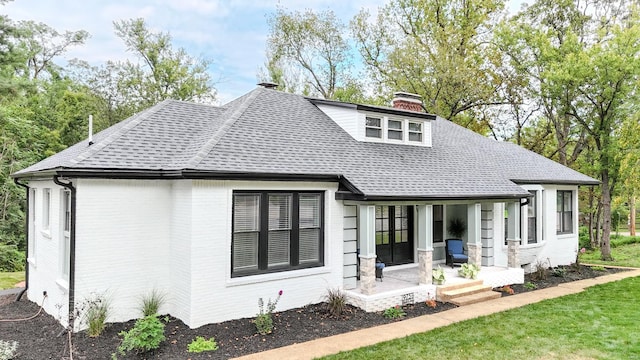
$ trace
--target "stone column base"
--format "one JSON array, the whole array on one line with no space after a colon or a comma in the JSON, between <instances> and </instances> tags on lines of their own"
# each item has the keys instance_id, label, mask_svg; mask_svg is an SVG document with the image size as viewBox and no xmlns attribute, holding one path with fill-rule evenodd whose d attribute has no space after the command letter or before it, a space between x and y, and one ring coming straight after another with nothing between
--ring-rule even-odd
<instances>
[{"instance_id":1,"label":"stone column base","mask_svg":"<svg viewBox=\"0 0 640 360\"><path fill-rule=\"evenodd\" d=\"M375 293L375 269L376 257L367 257L360 255L360 289L362 294L367 295L371 295Z\"/></svg>"},{"instance_id":2,"label":"stone column base","mask_svg":"<svg viewBox=\"0 0 640 360\"><path fill-rule=\"evenodd\" d=\"M433 262L433 250L427 250L417 249L418 254L419 264L418 266L419 270L419 284L424 285L424 284L428 285L432 284L432 276L433 268L432 270Z\"/></svg>"},{"instance_id":3,"label":"stone column base","mask_svg":"<svg viewBox=\"0 0 640 360\"><path fill-rule=\"evenodd\" d=\"M480 243L468 243L467 245L468 249L468 253L469 263L472 264L477 264L475 265L481 266L482 258L482 244Z\"/></svg>"},{"instance_id":4,"label":"stone column base","mask_svg":"<svg viewBox=\"0 0 640 360\"><path fill-rule=\"evenodd\" d=\"M508 262L507 264L509 268L520 268L519 257L519 251L520 239L507 239L507 248Z\"/></svg>"}]
</instances>

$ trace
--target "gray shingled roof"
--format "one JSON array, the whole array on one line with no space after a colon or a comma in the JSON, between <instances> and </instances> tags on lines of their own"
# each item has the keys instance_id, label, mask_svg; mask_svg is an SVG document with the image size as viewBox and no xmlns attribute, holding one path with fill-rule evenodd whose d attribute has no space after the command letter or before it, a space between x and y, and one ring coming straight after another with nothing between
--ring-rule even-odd
<instances>
[{"instance_id":1,"label":"gray shingled roof","mask_svg":"<svg viewBox=\"0 0 640 360\"><path fill-rule=\"evenodd\" d=\"M222 107L167 100L94 136L94 145L84 141L15 174L16 177L32 176L44 171L93 171L97 170L158 172L173 171L233 177L233 174L276 175L308 178L327 176L343 177L362 194L368 197L444 198L516 197L528 195L517 183L597 184L596 180L513 144L496 142L441 118L433 122L433 147L426 147L360 142L356 141L305 97L259 88Z\"/></svg>"}]
</instances>

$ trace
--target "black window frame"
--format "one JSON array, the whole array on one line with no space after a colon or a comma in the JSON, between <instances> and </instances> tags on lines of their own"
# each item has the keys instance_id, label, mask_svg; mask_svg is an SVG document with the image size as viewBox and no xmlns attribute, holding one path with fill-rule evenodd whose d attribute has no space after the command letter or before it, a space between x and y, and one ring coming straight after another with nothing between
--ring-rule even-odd
<instances>
[{"instance_id":1,"label":"black window frame","mask_svg":"<svg viewBox=\"0 0 640 360\"><path fill-rule=\"evenodd\" d=\"M232 211L231 250L231 278L296 270L324 266L324 251L325 195L325 191L297 191L275 190L263 191L265 190L233 190ZM236 195L259 195L259 204L258 253L258 269L240 270L234 270L234 236L235 232L234 225L235 219ZM291 196L291 222L289 244L289 264L283 265L269 267L268 250L269 226L269 195L276 195L281 195L286 194ZM304 263L300 263L300 236L300 195L316 195L320 198L319 218L318 261L314 262L308 261Z\"/></svg>"},{"instance_id":2,"label":"black window frame","mask_svg":"<svg viewBox=\"0 0 640 360\"><path fill-rule=\"evenodd\" d=\"M556 218L557 222L556 227L556 232L558 235L567 234L573 234L575 230L573 226L574 221L573 196L573 190L558 190L557 192L556 205L560 204L560 207L557 206L556 213ZM568 212L570 215L569 225L565 223L564 217ZM564 207L567 194L569 197L569 208L568 210Z\"/></svg>"},{"instance_id":3,"label":"black window frame","mask_svg":"<svg viewBox=\"0 0 640 360\"><path fill-rule=\"evenodd\" d=\"M444 205L433 205L433 215L432 236L432 240L434 244L439 243L444 243ZM439 215L439 217L436 216Z\"/></svg>"}]
</instances>

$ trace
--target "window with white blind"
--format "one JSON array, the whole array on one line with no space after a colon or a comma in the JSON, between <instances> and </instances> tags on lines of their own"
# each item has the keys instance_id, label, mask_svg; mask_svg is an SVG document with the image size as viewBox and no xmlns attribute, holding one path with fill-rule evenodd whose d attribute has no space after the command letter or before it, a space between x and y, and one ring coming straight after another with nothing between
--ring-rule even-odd
<instances>
[{"instance_id":1,"label":"window with white blind","mask_svg":"<svg viewBox=\"0 0 640 360\"><path fill-rule=\"evenodd\" d=\"M323 266L323 194L315 192L252 192L236 191L233 197L232 275L233 277L319 266Z\"/></svg>"},{"instance_id":2,"label":"window with white blind","mask_svg":"<svg viewBox=\"0 0 640 360\"><path fill-rule=\"evenodd\" d=\"M63 216L61 218L62 224L62 236L60 244L61 267L60 270L61 276L65 281L69 281L70 269L70 244L71 222L71 193L67 190L62 190L61 193L62 204L61 208Z\"/></svg>"}]
</instances>

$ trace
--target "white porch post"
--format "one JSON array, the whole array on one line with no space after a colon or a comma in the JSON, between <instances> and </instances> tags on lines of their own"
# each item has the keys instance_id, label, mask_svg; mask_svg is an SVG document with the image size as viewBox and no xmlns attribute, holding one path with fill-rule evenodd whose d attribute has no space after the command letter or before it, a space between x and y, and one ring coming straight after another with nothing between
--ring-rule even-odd
<instances>
[{"instance_id":1,"label":"white porch post","mask_svg":"<svg viewBox=\"0 0 640 360\"><path fill-rule=\"evenodd\" d=\"M358 221L359 243L360 252L359 256L360 260L360 289L363 294L368 295L375 293L375 264L376 260L375 245L375 206L365 205L358 205Z\"/></svg>"},{"instance_id":2,"label":"white porch post","mask_svg":"<svg viewBox=\"0 0 640 360\"><path fill-rule=\"evenodd\" d=\"M416 205L417 215L417 250L419 262L419 284L432 284L432 279L433 246L433 233L432 229L433 219L433 205Z\"/></svg>"},{"instance_id":3,"label":"white porch post","mask_svg":"<svg viewBox=\"0 0 640 360\"><path fill-rule=\"evenodd\" d=\"M510 268L520 268L519 259L519 246L521 241L520 236L520 201L508 203L507 207L508 211L507 248L507 266Z\"/></svg>"},{"instance_id":4,"label":"white porch post","mask_svg":"<svg viewBox=\"0 0 640 360\"><path fill-rule=\"evenodd\" d=\"M467 216L468 228L467 232L468 238L467 242L468 250L469 263L481 266L482 258L482 246L481 211L481 204L478 203L467 205Z\"/></svg>"}]
</instances>

